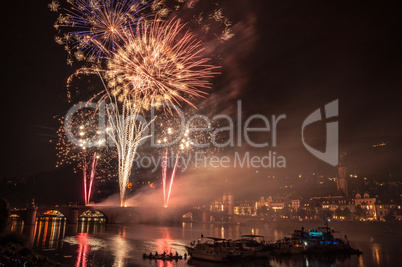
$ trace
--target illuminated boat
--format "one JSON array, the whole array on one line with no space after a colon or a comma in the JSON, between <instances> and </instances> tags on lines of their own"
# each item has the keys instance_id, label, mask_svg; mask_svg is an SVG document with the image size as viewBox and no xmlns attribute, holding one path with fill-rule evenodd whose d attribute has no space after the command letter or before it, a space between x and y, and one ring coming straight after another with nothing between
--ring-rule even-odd
<instances>
[{"instance_id":1,"label":"illuminated boat","mask_svg":"<svg viewBox=\"0 0 402 267\"><path fill-rule=\"evenodd\" d=\"M240 253L233 244L233 243L228 240L220 238L210 237L200 238L197 242L193 241L189 246L185 246L190 256L194 259L204 260L217 262L221 262L233 260L240 258L241 254Z\"/></svg>"},{"instance_id":2,"label":"illuminated boat","mask_svg":"<svg viewBox=\"0 0 402 267\"><path fill-rule=\"evenodd\" d=\"M307 233L303 230L295 230L292 236L292 242L300 245L304 245L308 253L324 253L331 252L355 254L362 254L361 251L354 249L349 245L349 241L334 237L334 233L340 233L329 227L329 219L326 219L325 227L321 227L310 229Z\"/></svg>"},{"instance_id":3,"label":"illuminated boat","mask_svg":"<svg viewBox=\"0 0 402 267\"><path fill-rule=\"evenodd\" d=\"M335 231L327 226L328 227L321 227L310 230L308 238L305 242L305 245L309 253L310 252L315 253L338 252L358 253L360 252L351 248L348 241L339 238L335 238L333 234L336 233Z\"/></svg>"},{"instance_id":4,"label":"illuminated boat","mask_svg":"<svg viewBox=\"0 0 402 267\"><path fill-rule=\"evenodd\" d=\"M236 247L239 251L243 259L244 258L260 258L269 256L270 252L275 248L270 244L269 244L264 240L264 236L258 235L243 235L242 234L241 239L236 240L233 242Z\"/></svg>"},{"instance_id":5,"label":"illuminated boat","mask_svg":"<svg viewBox=\"0 0 402 267\"><path fill-rule=\"evenodd\" d=\"M306 249L305 245L301 242L292 238L286 237L282 238L284 239L278 240L275 244L275 246L274 253L279 254L289 254L294 255L306 253Z\"/></svg>"}]
</instances>

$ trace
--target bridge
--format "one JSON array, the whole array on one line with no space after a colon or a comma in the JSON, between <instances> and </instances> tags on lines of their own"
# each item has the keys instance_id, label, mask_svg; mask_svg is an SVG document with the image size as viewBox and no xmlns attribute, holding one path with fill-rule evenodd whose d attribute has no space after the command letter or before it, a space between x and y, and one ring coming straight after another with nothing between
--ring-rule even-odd
<instances>
[{"instance_id":1,"label":"bridge","mask_svg":"<svg viewBox=\"0 0 402 267\"><path fill-rule=\"evenodd\" d=\"M103 217L107 223L111 224L120 223L169 223L185 221L188 222L206 222L228 221L232 218L227 214L189 207L174 208L152 207L131 207L99 206L69 205L39 206L31 205L26 209L18 209L10 210L10 216L19 217L23 219L25 224L30 225L34 225L37 218L51 214L66 218L67 223L72 224L77 224L81 216L81 218L89 211L97 214Z\"/></svg>"}]
</instances>

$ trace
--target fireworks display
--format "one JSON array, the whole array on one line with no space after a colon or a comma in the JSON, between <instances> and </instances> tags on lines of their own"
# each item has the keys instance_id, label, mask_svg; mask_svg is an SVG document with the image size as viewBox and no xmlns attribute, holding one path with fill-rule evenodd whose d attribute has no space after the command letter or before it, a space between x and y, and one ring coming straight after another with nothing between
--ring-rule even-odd
<instances>
[{"instance_id":1,"label":"fireworks display","mask_svg":"<svg viewBox=\"0 0 402 267\"><path fill-rule=\"evenodd\" d=\"M49 5L50 10L56 12L60 12L59 16L53 27L60 33L55 38L56 43L63 45L69 54L68 63L72 64L73 59L80 61L86 60L92 62L97 62L110 51L114 51L115 47L121 42L125 31L131 26L138 25L143 17L145 16L144 11L149 5L147 1L129 0L66 0L69 8L62 8L58 0L54 0Z\"/></svg>"},{"instance_id":2,"label":"fireworks display","mask_svg":"<svg viewBox=\"0 0 402 267\"><path fill-rule=\"evenodd\" d=\"M200 42L198 42L190 32L185 31L179 20L172 20L168 22L160 22L155 20L149 27L136 30L132 29L132 34L128 35L126 44L118 49L108 63L106 78L112 95L122 99L128 95L138 100L138 104L143 108L158 107L166 103L173 104L179 104L183 101L191 105L194 98L207 95L204 90L209 89L211 85L208 80L214 75L216 67L208 63L209 59L200 55L204 50ZM134 35L133 31L138 31Z\"/></svg>"},{"instance_id":3,"label":"fireworks display","mask_svg":"<svg viewBox=\"0 0 402 267\"><path fill-rule=\"evenodd\" d=\"M192 124L188 125L192 128L200 128L211 129L206 131L191 131L182 124L180 116L171 114L165 114L158 117L157 121L154 124L157 129L153 129L157 145L161 148L160 151L162 158L162 163L161 167L162 175L163 205L167 208L173 191L173 187L180 161L190 162L192 154L197 151L208 151L209 154L213 154L213 151L209 145L211 136L213 129L211 125L205 125L195 119ZM171 173L169 174L169 167L171 167ZM189 116L191 113L182 115Z\"/></svg>"},{"instance_id":4,"label":"fireworks display","mask_svg":"<svg viewBox=\"0 0 402 267\"><path fill-rule=\"evenodd\" d=\"M186 23L188 23L189 27L204 41L209 41L215 39L221 42L229 41L234 35L232 28L232 22L225 16L222 1L210 0L205 0L201 1L197 0L184 0L164 1L158 0L160 1L154 1L152 5L152 12L162 19L168 19L172 17L177 17L181 19Z\"/></svg>"},{"instance_id":5,"label":"fireworks display","mask_svg":"<svg viewBox=\"0 0 402 267\"><path fill-rule=\"evenodd\" d=\"M172 188L176 174L178 162L180 155L180 151L176 151L176 156L174 162L173 168L170 179L168 182L167 180L168 160L168 153L169 149L167 148L166 148L162 160L163 158L162 167L162 180L163 194L164 200L163 204L166 209L168 206L172 191ZM168 186L167 188L167 184L169 184Z\"/></svg>"},{"instance_id":6,"label":"fireworks display","mask_svg":"<svg viewBox=\"0 0 402 267\"><path fill-rule=\"evenodd\" d=\"M84 196L85 204L87 205L90 203L92 194L92 189L95 177L96 172L96 168L98 159L97 152L94 152L92 156L92 160L89 166L90 167L89 172L88 174L87 171L87 166L88 166L86 162L85 161L83 165L84 189Z\"/></svg>"},{"instance_id":7,"label":"fireworks display","mask_svg":"<svg viewBox=\"0 0 402 267\"><path fill-rule=\"evenodd\" d=\"M91 82L84 94L76 90L82 90L75 87L75 94L89 97L85 100L98 102L98 107L106 103L107 127L102 130L92 126L96 121L93 114L88 114L84 111L77 113L73 119L71 136L78 136L79 144L73 144L66 137L67 133L63 126L59 131L59 141L57 145L59 160L58 164L74 163L76 168L83 171L86 205L91 201L95 178L100 170L105 169L112 159L117 159L117 171L119 179L120 205L125 207L125 197L132 170L133 162L140 144L147 138L145 134L148 124L139 120L139 115L153 107L169 110L172 116L172 109L185 103L192 107L196 106L194 99L206 96L212 85L210 81L217 73L217 68L207 56L205 48L198 37L199 31L195 34L190 31L189 23L185 24L174 15L181 15L206 34L211 32L211 24L220 25L213 30L223 26L229 40L231 22L225 17L218 5L214 5L213 13L192 12L189 20L185 10L193 10L198 1L174 0L176 1L116 0L68 0L62 5L59 1L55 0L49 4L50 11L58 12L59 16L54 26L59 31L55 41L64 46L69 56L69 65L75 60L96 64L87 64L71 75L67 83L69 100L71 100L70 88L74 80L84 74L95 74L103 82L101 87ZM164 206L167 207L173 190L173 186L180 158L187 151L192 151L194 143L186 130L177 144L165 147L161 153L166 157L169 151L175 153L174 164L171 171L170 180L167 181L168 167L165 163L162 172L162 180L164 196ZM170 138L173 132L177 132L178 123L171 127L167 123L160 125L168 132L160 131L165 135L161 142ZM101 148L109 140L113 147ZM98 146L86 145L97 141ZM101 131L103 139L97 139ZM113 174L113 166L108 173ZM105 153L114 155L105 157ZM226 38L217 37L222 40Z\"/></svg>"},{"instance_id":8,"label":"fireworks display","mask_svg":"<svg viewBox=\"0 0 402 267\"><path fill-rule=\"evenodd\" d=\"M100 132L98 119L93 110L89 109L82 109L73 115L73 118L69 118L72 126L68 128L64 126L65 118L59 118L61 126L58 131L58 141L56 145L58 160L56 167L69 164L74 166L75 171L79 170L83 172L83 176L84 198L85 204L89 204L93 195L92 193L96 176L101 177L113 177L115 153L113 153L113 148L107 145L107 141L104 137L104 133ZM73 136L79 142L77 144L72 143L68 136Z\"/></svg>"},{"instance_id":9,"label":"fireworks display","mask_svg":"<svg viewBox=\"0 0 402 267\"><path fill-rule=\"evenodd\" d=\"M117 147L118 167L119 184L120 192L120 205L125 207L125 195L131 173L133 163L138 147L142 141L149 137L144 134L148 125L140 120L138 118L137 108L135 102L129 98L125 98L119 104L115 97L109 95L112 105L107 108L108 124L109 125L106 129L107 134Z\"/></svg>"}]
</instances>

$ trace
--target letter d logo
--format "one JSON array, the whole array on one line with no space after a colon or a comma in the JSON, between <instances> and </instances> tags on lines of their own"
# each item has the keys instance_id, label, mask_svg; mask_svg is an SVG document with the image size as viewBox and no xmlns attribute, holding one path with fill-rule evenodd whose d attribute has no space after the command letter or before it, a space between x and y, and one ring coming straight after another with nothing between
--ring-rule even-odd
<instances>
[{"instance_id":1,"label":"letter d logo","mask_svg":"<svg viewBox=\"0 0 402 267\"><path fill-rule=\"evenodd\" d=\"M304 130L306 126L318 121L322 120L321 110L317 109L306 118L302 125L302 141L307 150L312 154L318 158L324 161L333 166L338 165L338 145L339 147L338 138L338 121L326 123L326 148L324 153L313 148L306 143L304 137ZM325 118L327 119L338 116L338 99L334 101L325 105Z\"/></svg>"}]
</instances>

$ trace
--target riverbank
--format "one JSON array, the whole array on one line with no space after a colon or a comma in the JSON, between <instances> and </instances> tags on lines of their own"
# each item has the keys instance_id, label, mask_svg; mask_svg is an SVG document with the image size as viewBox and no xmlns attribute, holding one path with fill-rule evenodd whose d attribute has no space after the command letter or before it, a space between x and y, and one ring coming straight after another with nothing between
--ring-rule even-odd
<instances>
[{"instance_id":1,"label":"riverbank","mask_svg":"<svg viewBox=\"0 0 402 267\"><path fill-rule=\"evenodd\" d=\"M23 236L19 234L11 232L12 233L7 233L0 237L0 260L1 266L21 266L28 267L32 266L34 267L39 266L48 267L52 267L57 266L62 267L65 266L55 261L41 255L37 253L33 250L29 248L24 245L25 242Z\"/></svg>"}]
</instances>

